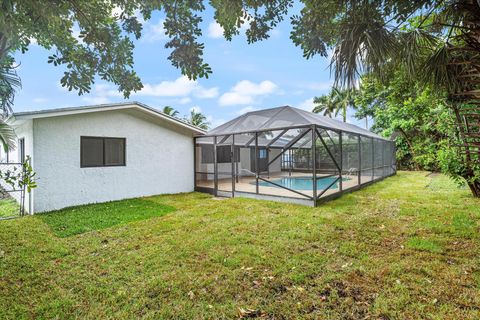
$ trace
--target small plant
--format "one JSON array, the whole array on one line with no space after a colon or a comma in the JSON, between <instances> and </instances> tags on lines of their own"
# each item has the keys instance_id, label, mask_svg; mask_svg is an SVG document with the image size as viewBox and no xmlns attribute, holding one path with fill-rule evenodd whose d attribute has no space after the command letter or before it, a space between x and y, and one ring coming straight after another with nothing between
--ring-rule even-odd
<instances>
[{"instance_id":1,"label":"small plant","mask_svg":"<svg viewBox=\"0 0 480 320\"><path fill-rule=\"evenodd\" d=\"M0 171L0 179L3 180L15 190L24 190L24 187L29 194L33 188L37 187L35 177L36 174L33 170L31 166L31 160L30 156L26 156L25 161L18 167L14 167L13 169L9 169L5 171Z\"/></svg>"},{"instance_id":2,"label":"small plant","mask_svg":"<svg viewBox=\"0 0 480 320\"><path fill-rule=\"evenodd\" d=\"M33 170L31 164L31 160L30 156L27 156L24 162L20 166L16 166L10 169L3 171L0 170L0 179L4 181L7 184L12 187L12 191L21 191L20 204L20 216L24 216L25 192L30 193L32 189L37 187L35 176L36 174Z\"/></svg>"}]
</instances>

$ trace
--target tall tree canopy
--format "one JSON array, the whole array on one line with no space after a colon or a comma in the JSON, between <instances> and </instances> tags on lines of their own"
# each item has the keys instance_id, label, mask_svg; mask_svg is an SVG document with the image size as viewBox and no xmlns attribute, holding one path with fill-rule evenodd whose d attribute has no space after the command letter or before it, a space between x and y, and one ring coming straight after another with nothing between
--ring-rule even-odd
<instances>
[{"instance_id":1,"label":"tall tree canopy","mask_svg":"<svg viewBox=\"0 0 480 320\"><path fill-rule=\"evenodd\" d=\"M5 60L18 50L25 52L32 41L53 52L47 61L56 66L62 65L67 68L61 80L61 85L80 94L90 91L96 75L104 80L114 83L127 98L131 92L142 89L141 80L135 71L133 57L134 39L140 39L142 32L142 19L149 20L153 11L162 11L165 16L164 28L169 39L165 45L166 49L172 49L168 58L169 62L190 78L207 77L212 71L203 58L204 44L199 41L202 31L199 26L202 21L201 12L205 10L204 1L167 0L163 1L149 0L144 1L132 0L84 0L68 1L46 0L39 1L33 0L7 0L0 2L0 64L11 63ZM240 27L248 20L250 24L246 34L249 43L268 38L268 32L284 18L293 1L289 0L247 1L222 1L214 0L209 2L215 13L215 20L223 27L225 38L230 39L239 32ZM79 37L75 36L74 29L79 30Z\"/></svg>"},{"instance_id":2,"label":"tall tree canopy","mask_svg":"<svg viewBox=\"0 0 480 320\"><path fill-rule=\"evenodd\" d=\"M360 119L368 116L373 117L375 121L371 129L376 132L388 137L395 137L397 148L397 165L403 169L428 170L439 171L444 163L440 156L451 144L455 143L455 135L452 130L455 119L453 112L447 105L445 91L435 91L420 85L408 77L403 69L399 68L392 73L383 83L374 77L366 76L362 77L360 88L356 91L355 97L357 110L356 117Z\"/></svg>"},{"instance_id":3,"label":"tall tree canopy","mask_svg":"<svg viewBox=\"0 0 480 320\"><path fill-rule=\"evenodd\" d=\"M362 74L367 73L383 84L387 84L389 75L395 70L402 68L408 78L416 85L431 88L432 92L445 92L445 103L454 114L455 122L450 128L455 136L450 141L457 147L443 153L443 168L455 178L463 177L476 197L480 197L480 28L480 4L478 0L426 1L404 1L384 0L362 1L305 1L305 8L292 19L293 26L292 37L293 42L302 48L306 59L316 55L327 55L329 49L333 48L332 68L336 85L340 87L357 87Z\"/></svg>"}]
</instances>

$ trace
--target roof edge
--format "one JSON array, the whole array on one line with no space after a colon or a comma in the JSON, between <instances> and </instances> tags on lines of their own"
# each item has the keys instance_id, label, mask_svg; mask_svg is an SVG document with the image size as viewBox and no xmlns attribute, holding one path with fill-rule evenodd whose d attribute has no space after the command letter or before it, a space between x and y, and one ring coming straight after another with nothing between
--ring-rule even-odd
<instances>
[{"instance_id":1,"label":"roof edge","mask_svg":"<svg viewBox=\"0 0 480 320\"><path fill-rule=\"evenodd\" d=\"M9 120L26 120L38 118L44 118L85 113L105 111L120 110L125 109L138 108L149 113L173 123L181 126L203 136L207 131L186 122L180 119L173 117L147 105L137 101L132 101L130 102L124 102L105 104L81 106L75 107L50 109L35 111L20 112L14 113L9 117Z\"/></svg>"}]
</instances>

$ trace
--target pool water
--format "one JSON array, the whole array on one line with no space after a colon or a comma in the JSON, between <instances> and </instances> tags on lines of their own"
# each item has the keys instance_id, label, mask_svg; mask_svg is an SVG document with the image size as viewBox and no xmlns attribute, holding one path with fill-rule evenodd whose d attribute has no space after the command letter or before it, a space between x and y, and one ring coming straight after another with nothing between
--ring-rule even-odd
<instances>
[{"instance_id":1,"label":"pool water","mask_svg":"<svg viewBox=\"0 0 480 320\"><path fill-rule=\"evenodd\" d=\"M281 178L269 180L272 182L293 190L313 190L313 181L312 177L283 177ZM337 179L337 177L328 177L317 180L317 190L321 190L325 189ZM278 187L268 182L259 180L259 186L272 187ZM339 181L336 181L329 189L337 189L338 187ZM349 178L342 178L342 181L347 181L352 180ZM251 183L255 185L255 182Z\"/></svg>"}]
</instances>

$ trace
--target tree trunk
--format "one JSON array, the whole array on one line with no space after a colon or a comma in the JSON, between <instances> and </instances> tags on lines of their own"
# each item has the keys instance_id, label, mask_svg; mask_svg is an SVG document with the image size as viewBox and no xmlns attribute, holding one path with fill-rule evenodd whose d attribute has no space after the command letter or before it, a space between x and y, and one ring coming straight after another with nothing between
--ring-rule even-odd
<instances>
[{"instance_id":1,"label":"tree trunk","mask_svg":"<svg viewBox=\"0 0 480 320\"><path fill-rule=\"evenodd\" d=\"M480 198L480 180L476 180L472 182L467 182L468 185L471 191L473 196L477 198Z\"/></svg>"}]
</instances>

